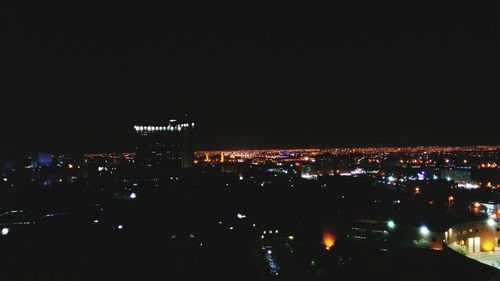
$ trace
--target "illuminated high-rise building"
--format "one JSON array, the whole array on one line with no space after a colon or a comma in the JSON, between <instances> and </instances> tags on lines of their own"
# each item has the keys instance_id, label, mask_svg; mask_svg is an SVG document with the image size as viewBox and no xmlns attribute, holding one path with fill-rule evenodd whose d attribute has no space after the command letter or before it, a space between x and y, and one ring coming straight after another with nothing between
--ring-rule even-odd
<instances>
[{"instance_id":1,"label":"illuminated high-rise building","mask_svg":"<svg viewBox=\"0 0 500 281\"><path fill-rule=\"evenodd\" d=\"M189 168L193 167L194 158L193 135L194 123L188 122L183 122L172 119L167 124L157 125L139 125L133 126L137 135L136 153L135 162L142 166L148 167L165 168L169 170L175 170L183 168Z\"/></svg>"}]
</instances>

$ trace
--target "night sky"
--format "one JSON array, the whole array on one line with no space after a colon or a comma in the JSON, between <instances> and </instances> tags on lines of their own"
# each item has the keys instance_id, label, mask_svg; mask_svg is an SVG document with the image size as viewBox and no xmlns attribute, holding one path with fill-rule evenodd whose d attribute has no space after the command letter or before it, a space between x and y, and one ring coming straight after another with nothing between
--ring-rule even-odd
<instances>
[{"instance_id":1,"label":"night sky","mask_svg":"<svg viewBox=\"0 0 500 281\"><path fill-rule=\"evenodd\" d=\"M498 28L493 6L467 6L382 6L378 4L371 7L344 6L313 13L286 13L261 15L235 12L230 16L161 9L59 9L0 10L2 91L0 151L131 151L132 125L166 121L172 116L188 113L197 125L197 148L210 149L334 146L500 144L500 99L498 95Z\"/></svg>"}]
</instances>

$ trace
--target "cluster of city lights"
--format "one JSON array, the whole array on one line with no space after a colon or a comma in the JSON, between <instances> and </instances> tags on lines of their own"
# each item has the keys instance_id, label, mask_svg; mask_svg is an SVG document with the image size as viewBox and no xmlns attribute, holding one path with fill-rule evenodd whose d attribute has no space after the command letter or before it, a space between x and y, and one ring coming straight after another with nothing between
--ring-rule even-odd
<instances>
[{"instance_id":1,"label":"cluster of city lights","mask_svg":"<svg viewBox=\"0 0 500 281\"><path fill-rule=\"evenodd\" d=\"M484 152L500 150L500 146L476 146L454 147L426 146L419 146L415 147L375 147L353 148L327 148L321 149L317 148L297 149L282 149L248 150L218 151L199 151L195 153L198 158L205 157L217 157L223 153L229 158L236 159L252 159L258 161L259 159L266 160L295 161L295 159L299 159L303 161L307 161L314 158L315 156L327 153L335 155L351 155L353 154L368 155L400 153L407 154L423 154L427 155L433 153L473 152ZM420 156L420 158L412 158L408 160L399 160L400 163L417 164L436 164L434 160ZM382 159L369 159L368 162L380 163ZM449 163L450 159L445 159L445 163ZM469 161L466 160L462 162L466 165Z\"/></svg>"}]
</instances>

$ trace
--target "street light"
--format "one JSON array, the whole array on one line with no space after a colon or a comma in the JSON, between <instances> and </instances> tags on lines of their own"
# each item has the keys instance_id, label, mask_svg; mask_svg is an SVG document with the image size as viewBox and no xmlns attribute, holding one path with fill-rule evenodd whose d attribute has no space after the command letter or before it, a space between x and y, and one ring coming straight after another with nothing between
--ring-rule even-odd
<instances>
[{"instance_id":1,"label":"street light","mask_svg":"<svg viewBox=\"0 0 500 281\"><path fill-rule=\"evenodd\" d=\"M393 220L389 220L387 223L388 228L390 229L394 229L396 226L395 222Z\"/></svg>"},{"instance_id":2,"label":"street light","mask_svg":"<svg viewBox=\"0 0 500 281\"><path fill-rule=\"evenodd\" d=\"M428 228L429 227L423 226L421 226L419 230L420 234L424 236L425 236L429 235L430 231Z\"/></svg>"},{"instance_id":3,"label":"street light","mask_svg":"<svg viewBox=\"0 0 500 281\"><path fill-rule=\"evenodd\" d=\"M1 235L3 236L7 235L10 231L10 229L6 227L5 227L1 229Z\"/></svg>"}]
</instances>

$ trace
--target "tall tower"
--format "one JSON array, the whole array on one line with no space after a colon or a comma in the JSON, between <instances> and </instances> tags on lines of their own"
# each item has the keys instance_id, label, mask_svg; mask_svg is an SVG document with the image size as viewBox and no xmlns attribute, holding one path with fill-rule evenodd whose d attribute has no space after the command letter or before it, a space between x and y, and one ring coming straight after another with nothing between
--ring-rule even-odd
<instances>
[{"instance_id":1,"label":"tall tower","mask_svg":"<svg viewBox=\"0 0 500 281\"><path fill-rule=\"evenodd\" d=\"M137 164L146 167L165 168L172 171L184 168L189 168L193 167L194 156L193 135L194 123L178 121L172 118L167 124L157 126L147 125L135 125L134 129L137 135L136 156L135 160Z\"/></svg>"}]
</instances>

